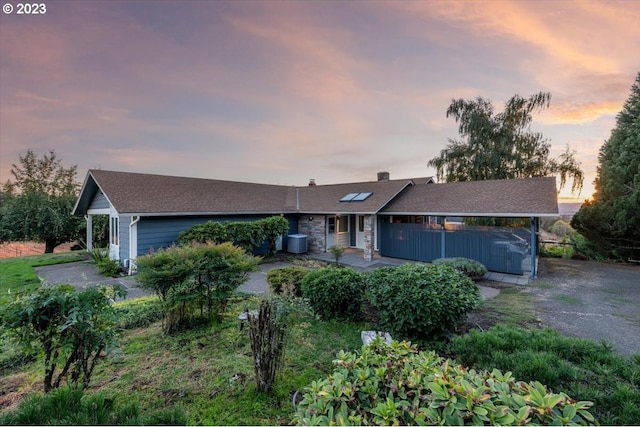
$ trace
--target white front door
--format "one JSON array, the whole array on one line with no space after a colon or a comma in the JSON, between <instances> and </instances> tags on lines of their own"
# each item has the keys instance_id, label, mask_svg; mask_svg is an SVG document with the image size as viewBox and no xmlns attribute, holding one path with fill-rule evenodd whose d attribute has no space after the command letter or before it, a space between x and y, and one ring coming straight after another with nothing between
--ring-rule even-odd
<instances>
[{"instance_id":1,"label":"white front door","mask_svg":"<svg viewBox=\"0 0 640 427\"><path fill-rule=\"evenodd\" d=\"M356 246L357 248L364 249L365 243L364 223L365 217L364 215L357 215L356 222Z\"/></svg>"}]
</instances>

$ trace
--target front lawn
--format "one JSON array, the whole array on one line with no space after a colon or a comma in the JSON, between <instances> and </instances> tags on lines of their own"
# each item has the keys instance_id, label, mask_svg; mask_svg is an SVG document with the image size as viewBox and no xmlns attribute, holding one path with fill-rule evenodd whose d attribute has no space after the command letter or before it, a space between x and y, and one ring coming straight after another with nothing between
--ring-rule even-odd
<instances>
[{"instance_id":1,"label":"front lawn","mask_svg":"<svg viewBox=\"0 0 640 427\"><path fill-rule=\"evenodd\" d=\"M37 289L40 285L40 281L34 269L36 267L81 261L86 258L86 253L81 251L75 252L68 252L30 256L26 257L10 258L0 259L0 305L10 302L16 294Z\"/></svg>"},{"instance_id":2,"label":"front lawn","mask_svg":"<svg viewBox=\"0 0 640 427\"><path fill-rule=\"evenodd\" d=\"M187 424L230 425L285 425L291 423L294 411L292 400L294 392L333 372L332 362L340 350L359 351L361 347L360 332L373 327L365 323L321 321L311 317L296 317L290 329L285 351L284 368L277 378L273 392L267 394L257 393L250 342L246 327L240 330L238 316L244 310L258 308L260 301L256 296L234 294L221 320L169 335L163 334L156 297L149 297L117 303L125 330L116 356L100 360L87 393L91 396L105 396L116 405L136 404L144 415L164 410L185 411ZM483 302L470 316L464 331L474 330L460 339L418 342L421 349L435 349L446 357L459 357L458 361L489 369L513 370L517 380L539 379L548 381L555 392L563 391L575 399L596 401L596 406L591 411L602 424L640 424L640 357L625 360L603 345L568 339L551 332L540 331L529 292L517 287L504 287L496 298ZM28 393L42 390L42 362L33 357L6 359L8 342L4 342L0 362L6 361L0 373L0 411L6 412ZM0 261L0 266L13 265L13 271L33 272L33 266L55 262L52 255ZM3 267L2 289L17 289L19 274L8 275ZM554 377L539 377L547 363L554 366ZM32 289L38 286L37 281L23 279L24 289ZM69 262L80 259L77 254L65 254L68 258L57 258ZM506 329L492 329L492 325L508 325ZM4 282L5 275L12 278L8 288ZM522 327L539 332L528 332Z\"/></svg>"}]
</instances>

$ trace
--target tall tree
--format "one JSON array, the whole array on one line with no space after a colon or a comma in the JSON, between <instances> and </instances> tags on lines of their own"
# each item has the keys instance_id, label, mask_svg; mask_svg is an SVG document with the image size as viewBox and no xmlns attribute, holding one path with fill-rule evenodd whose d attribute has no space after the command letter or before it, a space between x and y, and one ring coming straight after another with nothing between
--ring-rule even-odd
<instances>
[{"instance_id":1,"label":"tall tree","mask_svg":"<svg viewBox=\"0 0 640 427\"><path fill-rule=\"evenodd\" d=\"M616 118L616 124L608 141L604 143L599 152L597 174L594 184L595 192L591 200L587 200L572 219L571 225L587 237L603 254L619 258L627 258L640 259L640 73L638 73L629 97Z\"/></svg>"},{"instance_id":2,"label":"tall tree","mask_svg":"<svg viewBox=\"0 0 640 427\"><path fill-rule=\"evenodd\" d=\"M54 151L50 151L40 159L29 149L25 155L19 157L19 165L13 164L11 172L15 181L3 184L0 208L0 241L34 240L45 243L45 253L51 253L57 245L79 238L79 229L83 222L82 218L71 216L79 186L76 180L77 166L64 167Z\"/></svg>"},{"instance_id":3,"label":"tall tree","mask_svg":"<svg viewBox=\"0 0 640 427\"><path fill-rule=\"evenodd\" d=\"M571 191L580 190L583 184L583 173L573 151L567 146L564 152L557 158L550 157L550 144L543 134L531 131L532 113L549 107L551 97L551 93L540 92L526 99L516 95L507 101L502 113L495 113L491 101L479 97L474 100L457 99L452 101L446 113L448 117L453 117L456 121L461 139L457 140L450 139L446 148L441 151L440 155L429 160L428 165L436 168L438 180L448 182L522 178L555 175L560 175L560 188L564 187L568 180L572 181Z\"/></svg>"}]
</instances>

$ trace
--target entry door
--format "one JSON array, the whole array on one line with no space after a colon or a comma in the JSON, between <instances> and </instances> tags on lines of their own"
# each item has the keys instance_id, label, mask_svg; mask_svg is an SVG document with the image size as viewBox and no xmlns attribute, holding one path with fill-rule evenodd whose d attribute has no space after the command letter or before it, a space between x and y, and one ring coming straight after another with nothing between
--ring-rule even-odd
<instances>
[{"instance_id":1,"label":"entry door","mask_svg":"<svg viewBox=\"0 0 640 427\"><path fill-rule=\"evenodd\" d=\"M365 245L365 237L364 228L365 216L363 215L357 215L356 228L356 247L359 248L364 249Z\"/></svg>"},{"instance_id":2,"label":"entry door","mask_svg":"<svg viewBox=\"0 0 640 427\"><path fill-rule=\"evenodd\" d=\"M327 216L326 229L326 250L332 246L336 244L336 216Z\"/></svg>"}]
</instances>

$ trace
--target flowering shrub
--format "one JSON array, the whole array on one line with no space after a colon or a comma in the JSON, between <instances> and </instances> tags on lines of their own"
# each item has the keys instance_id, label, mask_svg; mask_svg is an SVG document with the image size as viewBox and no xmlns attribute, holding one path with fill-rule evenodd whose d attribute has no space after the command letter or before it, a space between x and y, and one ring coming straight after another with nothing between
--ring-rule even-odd
<instances>
[{"instance_id":1,"label":"flowering shrub","mask_svg":"<svg viewBox=\"0 0 640 427\"><path fill-rule=\"evenodd\" d=\"M530 424L555 425L583 425L596 422L588 410L591 402L576 402L564 393L554 394L539 382L518 382L508 373L469 370L448 359L444 359L431 352L420 352L410 343L393 341L389 346L378 337L369 346L363 347L361 355L341 351L334 362L334 372L325 379L313 382L307 388L293 420L299 425L519 425Z\"/></svg>"}]
</instances>

